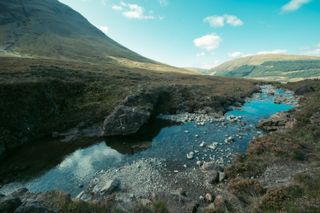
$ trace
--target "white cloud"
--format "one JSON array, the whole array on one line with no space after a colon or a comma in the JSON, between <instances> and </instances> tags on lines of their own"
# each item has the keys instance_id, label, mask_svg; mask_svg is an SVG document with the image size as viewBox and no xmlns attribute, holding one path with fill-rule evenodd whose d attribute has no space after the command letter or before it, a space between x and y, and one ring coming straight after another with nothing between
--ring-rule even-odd
<instances>
[{"instance_id":1,"label":"white cloud","mask_svg":"<svg viewBox=\"0 0 320 213\"><path fill-rule=\"evenodd\" d=\"M244 24L243 21L236 16L230 15L225 15L226 24L227 22L229 25L236 26L242 26Z\"/></svg>"},{"instance_id":2,"label":"white cloud","mask_svg":"<svg viewBox=\"0 0 320 213\"><path fill-rule=\"evenodd\" d=\"M306 48L302 50L302 54L311 55L320 55L320 43L312 47Z\"/></svg>"},{"instance_id":3,"label":"white cloud","mask_svg":"<svg viewBox=\"0 0 320 213\"><path fill-rule=\"evenodd\" d=\"M282 11L285 12L295 11L299 9L304 5L311 2L311 0L290 0L289 2L282 7Z\"/></svg>"},{"instance_id":4,"label":"white cloud","mask_svg":"<svg viewBox=\"0 0 320 213\"><path fill-rule=\"evenodd\" d=\"M124 16L130 19L141 19L139 20L146 19L154 19L156 18L152 15L152 11L149 11L147 15L145 12L145 10L142 6L135 4L129 4L122 1L117 5L113 5L112 8L115 11L121 11L123 16Z\"/></svg>"},{"instance_id":5,"label":"white cloud","mask_svg":"<svg viewBox=\"0 0 320 213\"><path fill-rule=\"evenodd\" d=\"M209 34L195 39L194 41L194 45L197 47L201 49L206 49L204 50L210 51L214 50L218 48L222 40L220 36L214 33L213 34Z\"/></svg>"},{"instance_id":6,"label":"white cloud","mask_svg":"<svg viewBox=\"0 0 320 213\"><path fill-rule=\"evenodd\" d=\"M106 34L107 34L108 30L109 32L109 27L105 25L101 25L103 26L98 26L98 30L99 29Z\"/></svg>"},{"instance_id":7,"label":"white cloud","mask_svg":"<svg viewBox=\"0 0 320 213\"><path fill-rule=\"evenodd\" d=\"M222 27L228 24L232 26L242 26L244 24L242 20L236 16L232 15L224 14L226 15L220 16L209 16L204 19L204 23L205 22L209 23L210 26L215 27Z\"/></svg>"}]
</instances>

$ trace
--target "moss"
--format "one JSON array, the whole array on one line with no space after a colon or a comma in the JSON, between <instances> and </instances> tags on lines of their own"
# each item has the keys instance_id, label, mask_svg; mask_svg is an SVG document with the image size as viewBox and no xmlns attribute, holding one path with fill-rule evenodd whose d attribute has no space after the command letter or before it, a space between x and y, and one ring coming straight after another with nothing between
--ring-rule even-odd
<instances>
[{"instance_id":1,"label":"moss","mask_svg":"<svg viewBox=\"0 0 320 213\"><path fill-rule=\"evenodd\" d=\"M258 212L269 212L286 211L289 209L294 209L292 205L294 200L303 196L304 192L303 189L298 186L293 185L293 186L278 188L272 189L267 191L267 193L263 196L257 209Z\"/></svg>"},{"instance_id":2,"label":"moss","mask_svg":"<svg viewBox=\"0 0 320 213\"><path fill-rule=\"evenodd\" d=\"M257 180L238 178L234 179L232 179L228 184L228 190L232 193L237 196L238 199L246 205L247 205L255 199L265 193L265 190Z\"/></svg>"},{"instance_id":3,"label":"moss","mask_svg":"<svg viewBox=\"0 0 320 213\"><path fill-rule=\"evenodd\" d=\"M169 213L168 208L167 210L166 204L162 201L158 201L154 203L153 206L153 212L156 213Z\"/></svg>"}]
</instances>

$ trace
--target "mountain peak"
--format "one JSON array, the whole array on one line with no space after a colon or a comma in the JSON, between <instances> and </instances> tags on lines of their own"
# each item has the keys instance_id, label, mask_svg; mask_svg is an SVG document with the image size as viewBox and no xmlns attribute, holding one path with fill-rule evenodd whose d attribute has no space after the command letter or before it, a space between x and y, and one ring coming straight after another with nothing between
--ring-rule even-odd
<instances>
[{"instance_id":1,"label":"mountain peak","mask_svg":"<svg viewBox=\"0 0 320 213\"><path fill-rule=\"evenodd\" d=\"M0 1L0 51L4 54L13 54L32 57L42 57L61 59L85 60L91 62L98 62L111 60L110 57L124 58L135 61L144 62L153 62L147 59L115 42L94 26L80 14L69 7L56 0L10 0L10 1Z\"/></svg>"}]
</instances>

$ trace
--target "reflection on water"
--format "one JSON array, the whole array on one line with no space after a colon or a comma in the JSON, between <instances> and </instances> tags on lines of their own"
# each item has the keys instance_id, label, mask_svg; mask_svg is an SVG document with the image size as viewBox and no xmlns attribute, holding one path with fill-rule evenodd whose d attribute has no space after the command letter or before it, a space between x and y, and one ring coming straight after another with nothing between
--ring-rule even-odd
<instances>
[{"instance_id":1,"label":"reflection on water","mask_svg":"<svg viewBox=\"0 0 320 213\"><path fill-rule=\"evenodd\" d=\"M209 123L203 126L199 126L192 122L179 125L169 125L163 121L156 120L152 123L144 131L133 137L125 137L105 138L106 142L94 145L88 148L78 150L69 155L59 164L42 175L24 184L13 184L3 187L0 192L8 192L13 190L18 187L25 186L30 190L36 192L57 189L76 195L82 190L79 186L87 184L96 174L102 170L106 170L112 167L120 167L124 164L142 158L160 158L166 160L167 164L179 169L185 165L194 167L197 160L222 162L226 164L231 162L233 154L245 152L250 140L260 132L255 127L259 120L270 116L278 112L291 109L294 106L285 104L275 104L272 96L264 93L255 96L255 98L249 101L240 109L235 109L227 113L227 116L231 115L242 116L244 121L242 125L236 122L219 122ZM186 160L186 154L191 151L195 152L195 158L191 160ZM218 144L216 149L211 149L205 146L200 146L201 142L207 145L214 143ZM234 142L231 144L226 144L225 139L230 136L234 137ZM282 90L276 90L276 93L286 93Z\"/></svg>"}]
</instances>

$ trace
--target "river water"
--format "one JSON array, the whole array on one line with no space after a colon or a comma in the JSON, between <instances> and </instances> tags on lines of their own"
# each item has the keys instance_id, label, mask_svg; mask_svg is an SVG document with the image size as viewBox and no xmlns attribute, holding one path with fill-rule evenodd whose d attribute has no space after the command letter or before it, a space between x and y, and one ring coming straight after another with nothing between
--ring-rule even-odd
<instances>
[{"instance_id":1,"label":"river water","mask_svg":"<svg viewBox=\"0 0 320 213\"><path fill-rule=\"evenodd\" d=\"M52 168L44 172L39 176L32 179L26 182L16 182L5 185L0 189L0 193L8 194L21 187L25 187L34 192L40 192L58 189L70 193L74 196L81 192L86 185L98 174L111 168L120 168L124 165L138 159L159 158L165 160L170 167L178 170L184 167L196 166L197 161L215 161L219 164L225 165L231 163L235 155L246 151L249 142L254 137L258 137L264 133L255 128L259 120L269 117L276 113L292 109L295 105L286 103L276 104L275 97L282 96L294 101L294 97L291 92L280 89L274 89L270 86L261 86L262 92L255 94L240 108L235 108L226 113L225 117L241 116L241 121L235 122L225 119L220 121L208 122L203 125L199 125L195 122L186 122L181 124L169 125L166 123L151 134L146 137L132 139L124 138L109 139L83 149L79 149L64 157L62 161ZM226 139L232 137L232 142L226 144ZM187 159L187 153L190 158L190 152L192 152L192 159Z\"/></svg>"}]
</instances>

